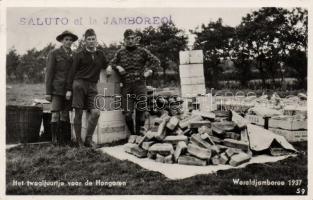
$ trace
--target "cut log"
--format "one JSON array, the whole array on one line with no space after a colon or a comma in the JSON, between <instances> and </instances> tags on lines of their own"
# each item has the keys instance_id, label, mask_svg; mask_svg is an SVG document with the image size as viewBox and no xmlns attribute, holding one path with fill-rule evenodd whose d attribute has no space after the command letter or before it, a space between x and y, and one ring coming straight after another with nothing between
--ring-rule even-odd
<instances>
[{"instance_id":1,"label":"cut log","mask_svg":"<svg viewBox=\"0 0 313 200\"><path fill-rule=\"evenodd\" d=\"M173 131L175 129L179 122L179 120L176 116L172 116L174 117L171 117L169 121L167 122L166 127L169 129Z\"/></svg>"},{"instance_id":2,"label":"cut log","mask_svg":"<svg viewBox=\"0 0 313 200\"><path fill-rule=\"evenodd\" d=\"M152 141L147 141L142 143L142 148L146 150L149 150L150 146L151 146L156 142Z\"/></svg>"},{"instance_id":3,"label":"cut log","mask_svg":"<svg viewBox=\"0 0 313 200\"><path fill-rule=\"evenodd\" d=\"M137 136L138 135L130 135L128 139L128 143L135 143Z\"/></svg>"},{"instance_id":4,"label":"cut log","mask_svg":"<svg viewBox=\"0 0 313 200\"><path fill-rule=\"evenodd\" d=\"M235 132L226 132L225 134L225 138L228 138L236 140L240 140L241 138L240 134L239 134Z\"/></svg>"},{"instance_id":5,"label":"cut log","mask_svg":"<svg viewBox=\"0 0 313 200\"><path fill-rule=\"evenodd\" d=\"M211 112L200 111L198 110L193 110L192 113L192 115L196 115L197 117L197 115L203 117L201 118L213 120L215 119L215 114Z\"/></svg>"},{"instance_id":6,"label":"cut log","mask_svg":"<svg viewBox=\"0 0 313 200\"><path fill-rule=\"evenodd\" d=\"M202 139L198 134L193 134L190 139L191 142L199 146L200 147L206 148L209 149L211 148L211 144Z\"/></svg>"},{"instance_id":7,"label":"cut log","mask_svg":"<svg viewBox=\"0 0 313 200\"><path fill-rule=\"evenodd\" d=\"M186 142L187 144L188 140L187 136L183 135L179 135L177 136L166 136L163 141L163 142L174 143L174 144L179 142L182 141Z\"/></svg>"},{"instance_id":8,"label":"cut log","mask_svg":"<svg viewBox=\"0 0 313 200\"><path fill-rule=\"evenodd\" d=\"M248 151L249 149L249 144L243 141L241 141L230 139L224 139L223 142L224 145L230 147L240 149L244 151Z\"/></svg>"},{"instance_id":9,"label":"cut log","mask_svg":"<svg viewBox=\"0 0 313 200\"><path fill-rule=\"evenodd\" d=\"M186 130L184 129L188 128L189 124L189 119L183 119L182 121L181 119L178 125L181 129Z\"/></svg>"},{"instance_id":10,"label":"cut log","mask_svg":"<svg viewBox=\"0 0 313 200\"><path fill-rule=\"evenodd\" d=\"M190 120L189 127L190 128L197 128L197 129L202 126L206 126L211 127L211 122L209 121L198 121Z\"/></svg>"},{"instance_id":11,"label":"cut log","mask_svg":"<svg viewBox=\"0 0 313 200\"><path fill-rule=\"evenodd\" d=\"M198 133L200 134L204 134L205 133L209 135L211 134L212 130L212 129L207 126L202 126L198 128Z\"/></svg>"},{"instance_id":12,"label":"cut log","mask_svg":"<svg viewBox=\"0 0 313 200\"><path fill-rule=\"evenodd\" d=\"M220 161L219 159L220 164L224 164L223 165L227 164L227 163L229 159L229 157L227 156L225 152L221 154L220 155Z\"/></svg>"},{"instance_id":13,"label":"cut log","mask_svg":"<svg viewBox=\"0 0 313 200\"><path fill-rule=\"evenodd\" d=\"M243 151L241 149L229 148L228 148L225 152L228 157L230 157L234 155L235 154L241 153Z\"/></svg>"},{"instance_id":14,"label":"cut log","mask_svg":"<svg viewBox=\"0 0 313 200\"><path fill-rule=\"evenodd\" d=\"M145 136L137 136L136 139L135 143L139 145L140 147L141 145L147 138L146 136Z\"/></svg>"},{"instance_id":15,"label":"cut log","mask_svg":"<svg viewBox=\"0 0 313 200\"><path fill-rule=\"evenodd\" d=\"M179 164L190 165L203 166L207 165L207 162L204 160L202 160L198 158L191 156L181 156L178 158L178 162Z\"/></svg>"},{"instance_id":16,"label":"cut log","mask_svg":"<svg viewBox=\"0 0 313 200\"><path fill-rule=\"evenodd\" d=\"M191 143L191 144L188 145L187 149L188 153L189 153L194 156L200 159L209 160L211 157L211 149L208 149L200 147L197 145Z\"/></svg>"},{"instance_id":17,"label":"cut log","mask_svg":"<svg viewBox=\"0 0 313 200\"><path fill-rule=\"evenodd\" d=\"M273 156L281 156L290 154L290 152L289 151L284 149L285 148L270 148L270 154Z\"/></svg>"},{"instance_id":18,"label":"cut log","mask_svg":"<svg viewBox=\"0 0 313 200\"><path fill-rule=\"evenodd\" d=\"M220 156L218 155L216 155L212 157L211 160L212 164L215 165L219 165L220 163Z\"/></svg>"},{"instance_id":19,"label":"cut log","mask_svg":"<svg viewBox=\"0 0 313 200\"><path fill-rule=\"evenodd\" d=\"M233 155L230 160L229 163L230 165L235 167L247 162L251 159L251 156L243 152L241 152L241 153Z\"/></svg>"},{"instance_id":20,"label":"cut log","mask_svg":"<svg viewBox=\"0 0 313 200\"><path fill-rule=\"evenodd\" d=\"M124 144L124 148L125 152L129 153L136 156L136 157L143 158L147 157L147 151L141 148L136 144L133 144L129 143L125 145Z\"/></svg>"},{"instance_id":21,"label":"cut log","mask_svg":"<svg viewBox=\"0 0 313 200\"><path fill-rule=\"evenodd\" d=\"M170 154L174 153L173 145L168 143L156 143L158 144L153 144L149 149L148 151L154 153L152 152L158 153L162 155L166 156Z\"/></svg>"},{"instance_id":22,"label":"cut log","mask_svg":"<svg viewBox=\"0 0 313 200\"><path fill-rule=\"evenodd\" d=\"M185 153L187 149L187 146L185 142L181 141L176 145L176 148L174 152L174 161L177 162L179 157L180 155L181 157L181 154Z\"/></svg>"},{"instance_id":23,"label":"cut log","mask_svg":"<svg viewBox=\"0 0 313 200\"><path fill-rule=\"evenodd\" d=\"M171 154L165 157L164 158L164 163L172 164L173 162L173 154Z\"/></svg>"},{"instance_id":24,"label":"cut log","mask_svg":"<svg viewBox=\"0 0 313 200\"><path fill-rule=\"evenodd\" d=\"M175 131L174 134L177 135L183 135L183 130L182 129L178 127Z\"/></svg>"},{"instance_id":25,"label":"cut log","mask_svg":"<svg viewBox=\"0 0 313 200\"><path fill-rule=\"evenodd\" d=\"M164 163L164 161L165 157L159 154L156 154L156 162L159 162Z\"/></svg>"}]
</instances>

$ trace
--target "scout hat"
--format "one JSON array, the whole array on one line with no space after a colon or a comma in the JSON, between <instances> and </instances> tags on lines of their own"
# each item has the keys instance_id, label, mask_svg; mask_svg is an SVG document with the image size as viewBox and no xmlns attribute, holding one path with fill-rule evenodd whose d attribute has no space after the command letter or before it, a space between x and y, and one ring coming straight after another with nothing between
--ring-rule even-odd
<instances>
[{"instance_id":1,"label":"scout hat","mask_svg":"<svg viewBox=\"0 0 313 200\"><path fill-rule=\"evenodd\" d=\"M65 36L71 36L73 40L74 43L77 39L78 41L78 36L77 36L69 31L65 30L67 31L65 31L56 37L56 40L60 42L62 41Z\"/></svg>"}]
</instances>

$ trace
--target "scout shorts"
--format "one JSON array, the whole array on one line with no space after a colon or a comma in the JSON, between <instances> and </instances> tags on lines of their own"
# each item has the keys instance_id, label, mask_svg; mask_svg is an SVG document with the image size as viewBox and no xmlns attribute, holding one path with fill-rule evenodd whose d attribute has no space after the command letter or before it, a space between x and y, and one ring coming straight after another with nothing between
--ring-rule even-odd
<instances>
[{"instance_id":1,"label":"scout shorts","mask_svg":"<svg viewBox=\"0 0 313 200\"><path fill-rule=\"evenodd\" d=\"M51 108L51 112L66 111L70 111L71 109L71 102L70 100L66 100L65 96L57 95L52 95Z\"/></svg>"},{"instance_id":2,"label":"scout shorts","mask_svg":"<svg viewBox=\"0 0 313 200\"><path fill-rule=\"evenodd\" d=\"M75 108L86 109L88 110L95 109L95 104L94 102L98 92L97 91L97 83L92 82L83 80L74 80L73 85L73 96L72 107Z\"/></svg>"}]
</instances>

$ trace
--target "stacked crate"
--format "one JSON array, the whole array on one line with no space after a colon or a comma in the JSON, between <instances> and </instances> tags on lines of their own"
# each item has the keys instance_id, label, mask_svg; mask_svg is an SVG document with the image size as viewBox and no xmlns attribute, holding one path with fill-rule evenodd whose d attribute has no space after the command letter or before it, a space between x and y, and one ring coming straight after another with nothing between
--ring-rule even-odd
<instances>
[{"instance_id":1,"label":"stacked crate","mask_svg":"<svg viewBox=\"0 0 313 200\"><path fill-rule=\"evenodd\" d=\"M206 94L205 83L203 65L203 54L202 50L193 50L191 51L180 51L180 62L179 71L180 75L181 91L181 96L183 97L187 97L196 96L199 94Z\"/></svg>"}]
</instances>

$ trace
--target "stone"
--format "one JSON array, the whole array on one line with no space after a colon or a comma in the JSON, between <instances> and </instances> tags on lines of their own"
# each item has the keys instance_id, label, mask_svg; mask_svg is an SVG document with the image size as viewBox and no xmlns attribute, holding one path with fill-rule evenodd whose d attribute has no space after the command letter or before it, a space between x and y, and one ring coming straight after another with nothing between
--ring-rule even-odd
<instances>
[{"instance_id":1,"label":"stone","mask_svg":"<svg viewBox=\"0 0 313 200\"><path fill-rule=\"evenodd\" d=\"M151 152L160 153L158 154L164 155L168 155L174 153L173 145L169 143L156 143L156 144L151 145L148 151Z\"/></svg>"},{"instance_id":2,"label":"stone","mask_svg":"<svg viewBox=\"0 0 313 200\"><path fill-rule=\"evenodd\" d=\"M180 135L176 136L166 136L163 141L164 142L173 143L177 143L181 141L188 142L188 137L184 135Z\"/></svg>"},{"instance_id":3,"label":"stone","mask_svg":"<svg viewBox=\"0 0 313 200\"><path fill-rule=\"evenodd\" d=\"M224 146L235 148L240 149L244 151L248 151L249 149L249 143L244 142L246 141L241 141L230 139L224 139L223 141L223 145L226 145Z\"/></svg>"},{"instance_id":4,"label":"stone","mask_svg":"<svg viewBox=\"0 0 313 200\"><path fill-rule=\"evenodd\" d=\"M194 156L200 159L209 160L211 157L211 149L209 149L203 148L191 143L191 144L188 145L187 149L188 153L189 153Z\"/></svg>"},{"instance_id":5,"label":"stone","mask_svg":"<svg viewBox=\"0 0 313 200\"><path fill-rule=\"evenodd\" d=\"M147 153L148 153L147 151L141 148L136 144L129 143L125 145L124 144L124 148L125 152L129 153L136 156L136 157L143 158L147 157Z\"/></svg>"},{"instance_id":6,"label":"stone","mask_svg":"<svg viewBox=\"0 0 313 200\"><path fill-rule=\"evenodd\" d=\"M178 162L179 164L190 165L203 166L207 165L207 161L203 160L200 159L192 156L181 156L178 158Z\"/></svg>"},{"instance_id":7,"label":"stone","mask_svg":"<svg viewBox=\"0 0 313 200\"><path fill-rule=\"evenodd\" d=\"M251 156L243 152L241 152L241 153L233 155L230 159L229 164L234 167L238 166L249 161L251 158Z\"/></svg>"},{"instance_id":8,"label":"stone","mask_svg":"<svg viewBox=\"0 0 313 200\"><path fill-rule=\"evenodd\" d=\"M166 127L169 129L173 131L175 129L179 122L179 120L176 116L172 116L174 117L171 117L169 121L167 122Z\"/></svg>"},{"instance_id":9,"label":"stone","mask_svg":"<svg viewBox=\"0 0 313 200\"><path fill-rule=\"evenodd\" d=\"M191 142L201 147L209 149L211 148L211 144L210 144L204 140L202 139L201 138L198 134L193 134L190 139Z\"/></svg>"},{"instance_id":10,"label":"stone","mask_svg":"<svg viewBox=\"0 0 313 200\"><path fill-rule=\"evenodd\" d=\"M181 141L177 143L176 148L174 152L174 161L177 162L180 155L186 152L187 150L187 146L185 142L183 141Z\"/></svg>"}]
</instances>

